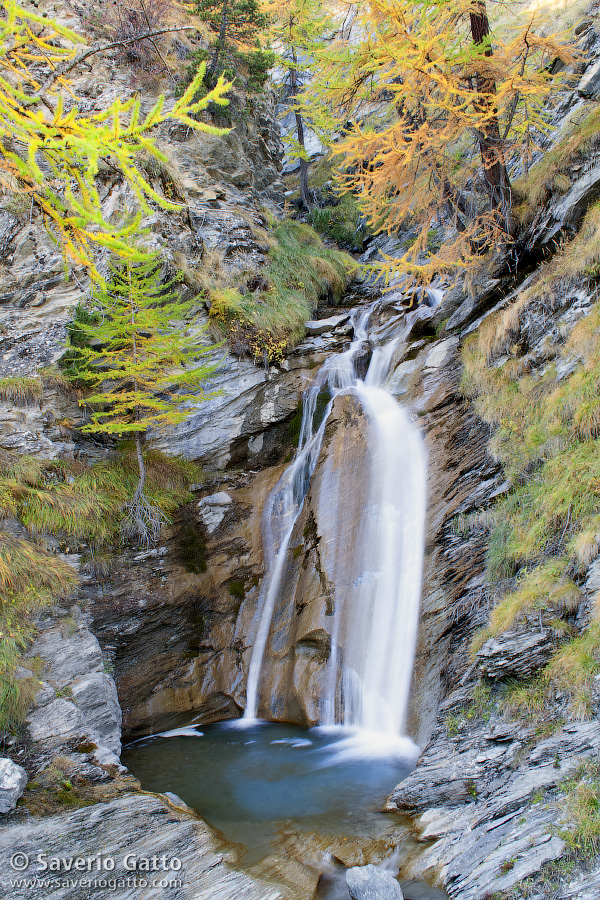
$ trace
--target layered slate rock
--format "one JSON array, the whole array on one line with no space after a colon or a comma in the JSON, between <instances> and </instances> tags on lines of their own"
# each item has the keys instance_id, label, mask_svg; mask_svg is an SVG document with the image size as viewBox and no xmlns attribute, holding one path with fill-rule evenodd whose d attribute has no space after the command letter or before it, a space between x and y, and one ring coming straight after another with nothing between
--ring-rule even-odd
<instances>
[{"instance_id":1,"label":"layered slate rock","mask_svg":"<svg viewBox=\"0 0 600 900\"><path fill-rule=\"evenodd\" d=\"M155 796L132 794L121 798L64 814L0 829L0 882L3 894L17 900L79 900L129 900L145 897L157 900L280 900L281 895L274 887L257 882L227 867L224 855L214 852L207 827L175 798L175 805ZM53 857L68 859L97 858L114 860L114 869L52 872L54 882L51 888L44 884L36 856L42 850L47 863ZM29 855L30 866L20 874L11 867L10 860L16 852ZM147 870L144 861L164 857L165 863L157 863L158 868ZM16 884L19 874L28 880L40 875L39 884ZM107 879L115 879L115 888L107 887Z\"/></svg>"},{"instance_id":2,"label":"layered slate rock","mask_svg":"<svg viewBox=\"0 0 600 900\"><path fill-rule=\"evenodd\" d=\"M535 730L522 724L498 721L495 725L466 726L453 738L441 727L421 759L418 767L392 794L390 806L410 812L415 818L418 839L424 848L403 871L402 875L440 879L452 900L479 900L488 894L508 890L523 879L538 872L545 863L560 857L566 849L560 827L568 827L560 784L588 760L595 758L600 740L600 722L576 723L565 726L552 736L535 744Z\"/></svg>"},{"instance_id":3,"label":"layered slate rock","mask_svg":"<svg viewBox=\"0 0 600 900\"><path fill-rule=\"evenodd\" d=\"M31 739L37 743L56 750L69 742L84 741L95 743L98 760L105 764L117 765L121 749L121 724L122 716L114 680L105 670L105 661L98 641L85 625L80 621L71 633L68 625L50 627L42 631L35 640L23 665L20 675L31 678L28 660L34 657L43 661L42 678L33 708L26 719L26 725Z\"/></svg>"},{"instance_id":4,"label":"layered slate rock","mask_svg":"<svg viewBox=\"0 0 600 900\"><path fill-rule=\"evenodd\" d=\"M545 665L556 648L556 643L550 631L546 629L537 629L527 632L506 632L485 642L477 654L477 668L480 674L494 680L503 680L509 678L525 679L530 677Z\"/></svg>"}]
</instances>

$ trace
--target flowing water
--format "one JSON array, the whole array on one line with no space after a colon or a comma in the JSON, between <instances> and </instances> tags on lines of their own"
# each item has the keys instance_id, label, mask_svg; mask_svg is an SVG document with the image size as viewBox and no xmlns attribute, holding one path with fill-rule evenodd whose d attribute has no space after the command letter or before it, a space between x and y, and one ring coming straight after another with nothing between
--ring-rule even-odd
<instances>
[{"instance_id":1,"label":"flowing water","mask_svg":"<svg viewBox=\"0 0 600 900\"><path fill-rule=\"evenodd\" d=\"M270 495L263 514L263 538L266 570L250 642L253 647L247 682L247 704L243 720L218 725L178 729L137 742L124 750L123 760L146 789L175 792L242 851L242 865L251 866L274 855L289 857L289 847L281 851L281 841L292 832L303 847L322 839L329 848L347 840L372 851L378 841L392 852L400 840L398 819L379 810L392 788L412 770L418 750L408 738L402 738L408 701L419 612L425 507L426 458L422 442L409 417L386 388L386 381L415 317L428 317L432 311L423 306L408 314L387 307L382 299L354 312L352 343L344 353L328 358L304 396L299 448L294 459ZM354 539L350 566L337 527L345 515L343 490L322 500L327 505L334 589L330 652L320 700L320 727L308 730L293 726L261 722L256 718L261 706L261 681L268 663L271 629L289 559L289 543L321 451L328 417L336 398L346 391L359 401L368 423L364 479L368 482L367 499L353 530ZM332 899L347 896L343 867L327 875L331 883L318 896ZM416 882L405 895L414 899L443 896ZM325 390L331 396L323 415L318 403ZM432 290L430 300L433 307L440 296Z\"/></svg>"},{"instance_id":2,"label":"flowing water","mask_svg":"<svg viewBox=\"0 0 600 900\"><path fill-rule=\"evenodd\" d=\"M302 832L372 840L392 831L396 823L394 817L379 811L391 789L408 774L414 764L414 757L382 757L365 766L365 760L352 756L346 759L340 748L345 742L345 733L328 729L302 729L296 726L254 722L241 729L232 723L178 729L137 742L124 750L123 761L140 780L145 789L174 792L195 809L230 842L244 847L243 862L247 867L272 852L276 837L292 823Z\"/></svg>"},{"instance_id":3,"label":"flowing water","mask_svg":"<svg viewBox=\"0 0 600 900\"><path fill-rule=\"evenodd\" d=\"M256 720L260 702L260 684L274 611L285 575L290 540L319 457L328 416L336 397L345 392L356 395L369 422L368 443L371 455L365 475L370 477L368 500L360 521L355 523L354 566L351 575L342 564L333 574L335 589L331 644L326 686L321 699L320 724L355 726L368 733L392 737L402 735L405 721L417 634L423 553L426 469L424 445L408 416L384 386L395 353L417 317L426 317L431 311L425 306L378 327L378 316L385 301L379 300L353 314L354 339L346 352L328 358L304 397L298 453L272 492L263 512L263 540L266 570L258 606L259 611L248 675L245 720ZM342 522L344 516L343 495L333 501L332 521ZM318 399L325 388L332 397L323 416L318 416ZM366 351L373 351L365 376L360 377ZM439 293L432 290L429 296L432 307L439 299ZM336 534L331 534L332 552L336 557Z\"/></svg>"}]
</instances>

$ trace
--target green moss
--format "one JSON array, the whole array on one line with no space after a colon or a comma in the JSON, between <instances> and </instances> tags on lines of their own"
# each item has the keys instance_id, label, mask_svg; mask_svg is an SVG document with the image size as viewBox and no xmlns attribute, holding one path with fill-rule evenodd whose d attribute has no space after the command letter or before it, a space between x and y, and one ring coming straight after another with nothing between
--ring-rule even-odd
<instances>
[{"instance_id":1,"label":"green moss","mask_svg":"<svg viewBox=\"0 0 600 900\"><path fill-rule=\"evenodd\" d=\"M243 600L245 596L245 582L242 580L232 580L227 583L227 587L230 594L233 597L240 600Z\"/></svg>"},{"instance_id":2,"label":"green moss","mask_svg":"<svg viewBox=\"0 0 600 900\"><path fill-rule=\"evenodd\" d=\"M313 426L315 430L322 424L327 408L331 400L331 394L328 388L324 387L319 393L316 402L313 421ZM287 427L289 437L294 446L298 446L299 441L304 409L302 399L300 402L294 415Z\"/></svg>"},{"instance_id":3,"label":"green moss","mask_svg":"<svg viewBox=\"0 0 600 900\"><path fill-rule=\"evenodd\" d=\"M192 524L184 524L179 531L177 537L179 548L179 558L187 571L197 574L202 574L207 571L206 552L206 546L198 527Z\"/></svg>"}]
</instances>

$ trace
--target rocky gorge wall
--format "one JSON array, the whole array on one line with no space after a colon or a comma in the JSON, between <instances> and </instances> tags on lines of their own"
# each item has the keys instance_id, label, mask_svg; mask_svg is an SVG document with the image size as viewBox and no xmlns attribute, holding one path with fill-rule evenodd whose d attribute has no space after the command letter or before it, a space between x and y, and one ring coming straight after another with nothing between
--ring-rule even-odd
<instances>
[{"instance_id":1,"label":"rocky gorge wall","mask_svg":"<svg viewBox=\"0 0 600 900\"><path fill-rule=\"evenodd\" d=\"M136 786L114 759L120 737L118 695L127 739L194 717L206 722L238 715L245 704L245 682L250 651L246 638L256 611L263 565L259 514L292 449L301 395L328 353L339 352L349 340L349 309L324 309L284 365L265 371L228 355L214 382L222 391L169 436L156 436L156 446L201 460L211 471L153 550L120 554L107 577L84 577L76 608L64 609L44 623L21 676L42 681L28 723L40 783L31 800L34 815L37 790L69 780L91 801L103 800L102 815L82 808L32 826L16 824L0 836L0 852L7 853L26 839L53 845L52 830L77 837L84 829L91 854L117 833L128 848L136 830L160 833L164 848L185 854L191 896L274 897L278 894L226 869L210 849L204 825L170 802L129 793ZM414 774L394 792L389 805L411 813L421 850L405 866L403 874L441 883L456 900L477 900L512 887L565 854L566 844L554 827L564 805L563 782L598 754L597 721L567 723L550 736L493 708L475 710L479 672L497 679L522 674L524 662L543 658L555 638L531 625L485 649L474 664L469 654L470 638L486 623L493 600L484 576L488 531L476 523L510 487L500 465L488 450L490 430L460 388L463 344L490 316L515 302L515 275L499 270L470 293L460 287L449 292L430 325L415 327L395 361L389 384L422 430L429 454L428 510L422 614L413 685L410 733L425 750ZM277 616L262 712L272 718L312 725L317 717L317 700L329 651L333 571L347 562L330 558L326 495L345 473L348 509L359 508L366 453L364 415L350 398L339 398L328 423L324 448L290 546L294 547ZM234 269L258 264L266 252L255 230L265 225L258 204L280 199L278 140L265 110L227 142L164 134L184 176L188 210L177 220L158 211L148 223L158 240L193 263L207 250L220 248ZM6 267L2 272L3 374L30 374L62 353L66 321L84 289L75 281L64 287L60 262L39 226L6 212L2 222ZM41 402L20 407L6 402L0 439L2 447L51 457L76 452L95 459L104 449L80 438L77 400L48 386ZM572 172L569 190L550 198L528 238L532 260L550 238L577 230L583 213L598 196L597 162L592 156ZM574 323L590 313L594 300L583 281L565 295L528 348L530 364L542 367L561 350ZM599 872L588 874L567 874L556 889L561 899L596 900ZM598 586L596 563L581 579L588 606ZM123 203L120 184L107 182L106 202ZM402 313L409 298L391 294L389 314ZM550 897L543 882L531 896Z\"/></svg>"}]
</instances>

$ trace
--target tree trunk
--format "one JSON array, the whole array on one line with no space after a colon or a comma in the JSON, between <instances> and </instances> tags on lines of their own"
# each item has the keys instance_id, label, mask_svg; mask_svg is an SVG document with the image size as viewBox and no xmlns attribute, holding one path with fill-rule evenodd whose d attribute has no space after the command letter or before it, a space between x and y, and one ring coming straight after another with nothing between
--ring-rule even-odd
<instances>
[{"instance_id":1,"label":"tree trunk","mask_svg":"<svg viewBox=\"0 0 600 900\"><path fill-rule=\"evenodd\" d=\"M309 210L311 206L308 179L308 162L305 156L301 156L299 161L300 163L300 199L301 205L304 209ZM298 91L298 75L296 66L297 60L295 48L292 48L292 60L294 64L290 71L291 96L295 101ZM302 153L305 154L305 147L304 124L300 112L296 108L295 113L296 128L298 143Z\"/></svg>"},{"instance_id":2,"label":"tree trunk","mask_svg":"<svg viewBox=\"0 0 600 900\"><path fill-rule=\"evenodd\" d=\"M145 464L143 456L142 441L142 432L135 432L135 441L137 458L139 473L139 480L132 501L132 505L136 505L139 501L143 493L145 483L146 473Z\"/></svg>"},{"instance_id":3,"label":"tree trunk","mask_svg":"<svg viewBox=\"0 0 600 900\"><path fill-rule=\"evenodd\" d=\"M504 227L508 234L512 233L514 226L511 210L512 202L511 186L506 166L498 119L495 110L496 84L493 79L478 74L476 78L477 99L475 101L475 108L486 116L486 122L479 131L478 136L486 184L492 209L500 213L504 220ZM470 14L471 35L475 46L481 46L490 35L490 29L485 0L477 0L475 8ZM484 52L486 57L491 57L494 53L488 44ZM492 110L494 115L489 115Z\"/></svg>"},{"instance_id":4,"label":"tree trunk","mask_svg":"<svg viewBox=\"0 0 600 900\"><path fill-rule=\"evenodd\" d=\"M222 7L222 12L220 29L218 38L215 45L211 62L207 75L207 79L209 87L213 87L216 81L216 75L220 53L224 47L227 31L228 20L227 16L229 0L223 0Z\"/></svg>"}]
</instances>

